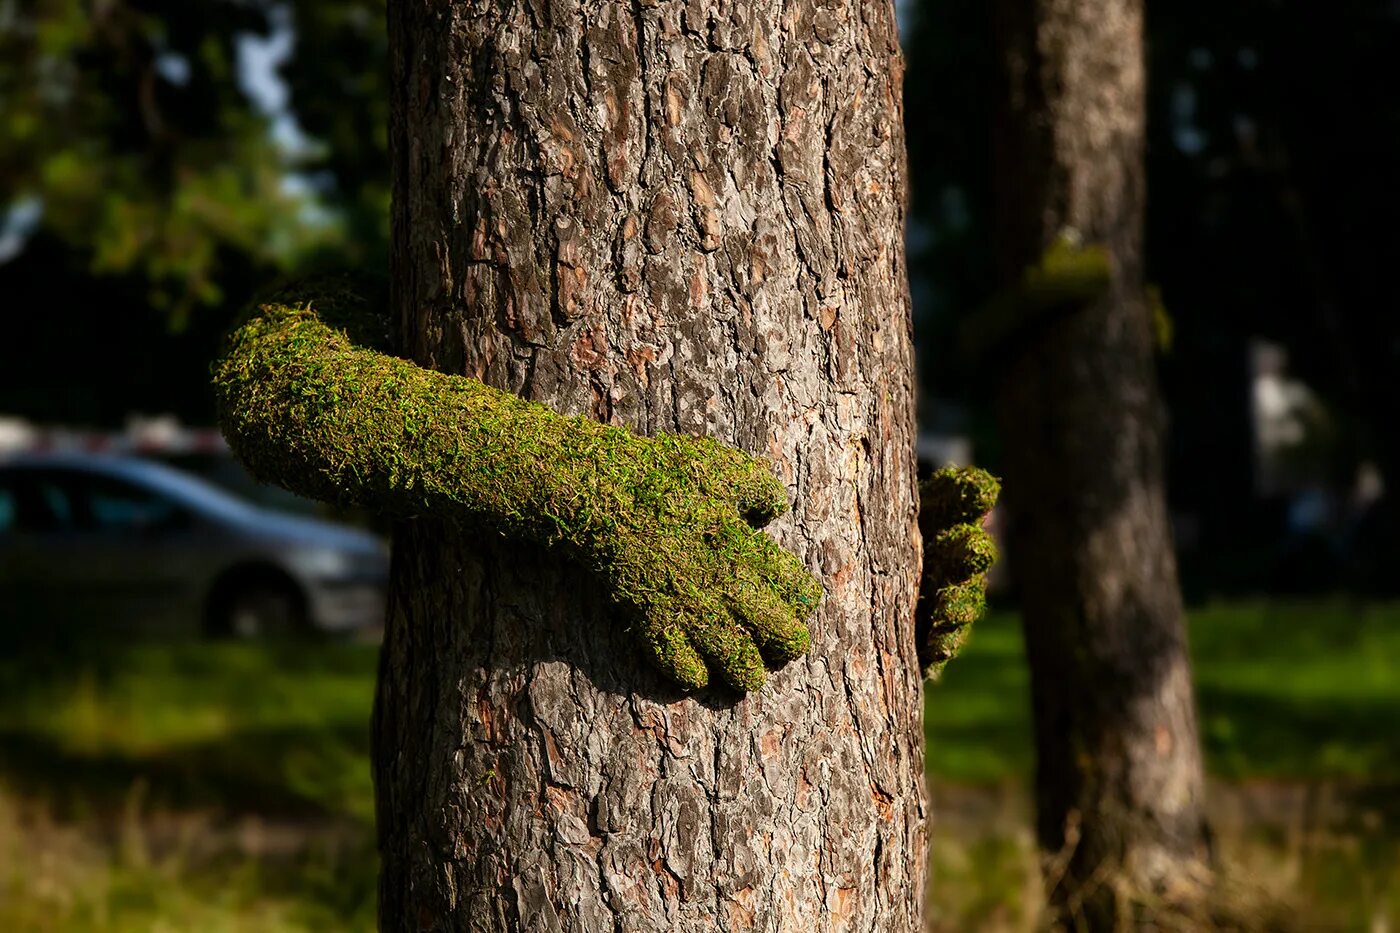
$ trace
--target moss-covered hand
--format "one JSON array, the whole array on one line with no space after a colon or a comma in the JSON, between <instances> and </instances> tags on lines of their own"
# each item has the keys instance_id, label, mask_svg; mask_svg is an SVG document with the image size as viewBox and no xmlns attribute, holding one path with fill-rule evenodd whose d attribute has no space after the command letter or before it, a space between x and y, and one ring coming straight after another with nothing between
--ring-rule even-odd
<instances>
[{"instance_id":1,"label":"moss-covered hand","mask_svg":"<svg viewBox=\"0 0 1400 933\"><path fill-rule=\"evenodd\" d=\"M213 375L221 426L235 454L258 478L325 501L359 505L402 517L431 515L513 539L547 546L595 571L640 637L642 648L666 675L688 688L701 688L715 676L739 690L758 689L769 667L782 665L809 649L805 620L821 597L821 587L799 560L758 529L787 509L787 496L770 463L704 438L665 435L649 438L580 417L568 417L470 379L431 371L385 353L387 326L362 283L337 277L290 289L258 307L230 337Z\"/></svg>"},{"instance_id":2,"label":"moss-covered hand","mask_svg":"<svg viewBox=\"0 0 1400 933\"><path fill-rule=\"evenodd\" d=\"M985 574L996 558L996 546L982 526L982 520L994 505L1001 487L996 477L978 468L946 468L936 472L920 486L920 527L924 540L924 564L916 621L919 655L926 677L937 676L965 639L968 628L985 610Z\"/></svg>"}]
</instances>

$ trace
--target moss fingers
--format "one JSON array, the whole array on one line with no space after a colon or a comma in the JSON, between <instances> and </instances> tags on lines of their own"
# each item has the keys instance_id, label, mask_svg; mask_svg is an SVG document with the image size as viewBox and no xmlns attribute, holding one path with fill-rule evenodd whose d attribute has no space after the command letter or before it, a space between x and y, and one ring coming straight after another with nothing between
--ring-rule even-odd
<instances>
[{"instance_id":1,"label":"moss fingers","mask_svg":"<svg viewBox=\"0 0 1400 933\"><path fill-rule=\"evenodd\" d=\"M717 674L721 680L731 687L742 692L757 690L766 682L767 668L762 655L752 636L732 613L717 601L706 599L693 607L687 633L689 640L708 663L712 674Z\"/></svg>"},{"instance_id":2,"label":"moss fingers","mask_svg":"<svg viewBox=\"0 0 1400 933\"><path fill-rule=\"evenodd\" d=\"M690 642L682 626L675 623L651 622L644 620L642 624L641 644L655 666L667 676L685 689L694 690L706 687L710 679L706 662Z\"/></svg>"},{"instance_id":3,"label":"moss fingers","mask_svg":"<svg viewBox=\"0 0 1400 933\"><path fill-rule=\"evenodd\" d=\"M772 666L780 666L804 654L809 650L811 637L803 620L809 610L795 606L785 599L763 580L741 580L732 602L733 610L752 637L766 663Z\"/></svg>"},{"instance_id":4,"label":"moss fingers","mask_svg":"<svg viewBox=\"0 0 1400 933\"><path fill-rule=\"evenodd\" d=\"M916 620L916 636L920 661L926 676L936 677L965 640L969 626L985 611L986 574L997 557L996 545L983 527L984 516L994 505L1001 486L995 477L977 468L947 468L937 472L920 486L920 527L925 543L923 571Z\"/></svg>"}]
</instances>

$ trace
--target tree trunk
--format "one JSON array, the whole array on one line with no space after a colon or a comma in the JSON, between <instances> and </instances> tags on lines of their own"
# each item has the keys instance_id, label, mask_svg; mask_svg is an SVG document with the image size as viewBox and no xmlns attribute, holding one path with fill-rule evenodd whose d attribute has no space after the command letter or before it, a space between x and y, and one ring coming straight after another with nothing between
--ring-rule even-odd
<instances>
[{"instance_id":1,"label":"tree trunk","mask_svg":"<svg viewBox=\"0 0 1400 933\"><path fill-rule=\"evenodd\" d=\"M472 376L563 411L650 432L703 433L775 460L795 507L769 529L823 578L827 596L812 620L813 651L775 674L760 693L680 695L642 662L590 579L540 553L464 536L426 518L396 528L391 607L375 714L375 767L382 860L381 924L384 931L919 930L925 859L920 684L911 623L917 571L909 310L903 252L904 180L899 51L890 3L640 0L636 3L390 0L394 190L393 303L406 353L422 365Z\"/></svg>"},{"instance_id":2,"label":"tree trunk","mask_svg":"<svg viewBox=\"0 0 1400 933\"><path fill-rule=\"evenodd\" d=\"M1103 296L1068 313L1037 320L1000 362L998 406L1005 442L1005 489L1010 518L1007 551L1021 593L1032 684L1037 755L1036 791L1039 841L1049 857L1047 879L1064 921L1087 922L1089 929L1116 929L1154 897L1177 906L1192 902L1207 854L1202 809L1203 784L1184 621L1164 492L1162 439L1163 413L1154 368L1154 329L1144 287L1143 256L1145 92L1141 0L998 0L997 11L1004 70L997 140L998 218L1002 276L1013 283L1069 231L1106 250L1113 271Z\"/></svg>"}]
</instances>

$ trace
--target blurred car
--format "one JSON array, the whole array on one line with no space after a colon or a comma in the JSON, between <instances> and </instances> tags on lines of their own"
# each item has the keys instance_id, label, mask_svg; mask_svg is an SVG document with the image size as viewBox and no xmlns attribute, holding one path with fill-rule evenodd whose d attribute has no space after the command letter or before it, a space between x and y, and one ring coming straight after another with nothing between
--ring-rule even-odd
<instances>
[{"instance_id":1,"label":"blurred car","mask_svg":"<svg viewBox=\"0 0 1400 933\"><path fill-rule=\"evenodd\" d=\"M350 632L382 624L388 568L387 548L376 536L354 528L256 506L198 478L165 465L136 458L83 454L25 454L0 459L0 620L39 626L78 625L101 631L199 629L209 634L241 637L308 632Z\"/></svg>"}]
</instances>

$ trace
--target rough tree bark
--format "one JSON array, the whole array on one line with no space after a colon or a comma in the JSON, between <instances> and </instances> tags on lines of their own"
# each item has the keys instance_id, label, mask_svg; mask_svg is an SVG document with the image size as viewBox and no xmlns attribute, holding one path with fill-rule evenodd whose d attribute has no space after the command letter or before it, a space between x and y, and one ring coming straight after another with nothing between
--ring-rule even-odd
<instances>
[{"instance_id":1,"label":"rough tree bark","mask_svg":"<svg viewBox=\"0 0 1400 933\"><path fill-rule=\"evenodd\" d=\"M390 2L395 298L403 349L420 364L475 377L555 408L642 430L704 433L777 462L795 508L770 529L826 582L826 599L811 621L814 649L743 700L719 690L683 697L640 660L589 580L526 549L485 544L424 519L396 528L392 599L375 714L375 765L382 860L381 925L383 930L919 930L925 855L919 671L911 622L917 570L909 312L903 249L904 178L899 55L891 3L716 0Z\"/></svg>"},{"instance_id":2,"label":"rough tree bark","mask_svg":"<svg viewBox=\"0 0 1400 933\"><path fill-rule=\"evenodd\" d=\"M1054 904L1093 929L1112 929L1157 896L1167 905L1193 900L1207 854L1202 809L1203 783L1182 607L1164 492L1162 434L1164 417L1154 370L1154 329L1144 287L1143 254L1145 92L1141 0L999 0L996 7L1004 80L997 132L998 234L1003 278L1013 283L1068 234L1104 248L1112 266L1106 290L1067 313L1041 317L1007 346L1000 362L998 406L1004 435L1006 499L1011 513L1007 557L1019 582L1032 684L1037 755L1036 791L1039 841L1048 855Z\"/></svg>"}]
</instances>

